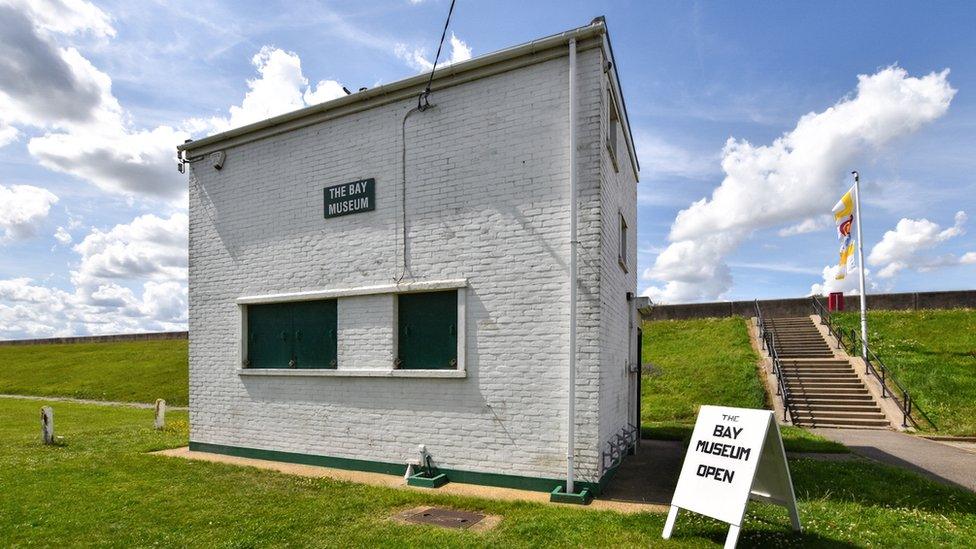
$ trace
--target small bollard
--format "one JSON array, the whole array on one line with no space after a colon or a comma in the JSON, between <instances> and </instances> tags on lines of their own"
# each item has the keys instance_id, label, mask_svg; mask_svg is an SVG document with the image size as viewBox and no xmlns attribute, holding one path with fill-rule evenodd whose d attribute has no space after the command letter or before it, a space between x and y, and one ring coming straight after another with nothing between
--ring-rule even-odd
<instances>
[{"instance_id":1,"label":"small bollard","mask_svg":"<svg viewBox=\"0 0 976 549\"><path fill-rule=\"evenodd\" d=\"M45 445L51 445L55 443L54 430L54 414L53 409L49 406L43 406L41 409L42 440Z\"/></svg>"},{"instance_id":2,"label":"small bollard","mask_svg":"<svg viewBox=\"0 0 976 549\"><path fill-rule=\"evenodd\" d=\"M165 423L166 401L163 399L157 399L155 403L155 419L154 426L156 430L161 430L165 428Z\"/></svg>"}]
</instances>

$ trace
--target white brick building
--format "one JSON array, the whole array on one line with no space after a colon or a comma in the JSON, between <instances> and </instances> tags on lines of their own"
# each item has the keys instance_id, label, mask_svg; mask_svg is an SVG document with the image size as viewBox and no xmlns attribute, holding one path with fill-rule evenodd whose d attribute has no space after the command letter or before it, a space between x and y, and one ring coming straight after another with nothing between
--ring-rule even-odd
<instances>
[{"instance_id":1,"label":"white brick building","mask_svg":"<svg viewBox=\"0 0 976 549\"><path fill-rule=\"evenodd\" d=\"M636 289L636 188L638 167L605 25L601 18L587 26L437 70L427 111L415 110L428 75L412 77L180 146L190 165L190 371L191 449L401 474L425 444L437 469L455 481L549 490L565 480L567 470L570 314L571 124L575 124L578 221L578 259L574 471L578 482L598 493L614 461L606 453L638 424ZM570 88L575 84L576 116L570 120ZM571 74L571 48L575 48L575 74Z\"/></svg>"}]
</instances>

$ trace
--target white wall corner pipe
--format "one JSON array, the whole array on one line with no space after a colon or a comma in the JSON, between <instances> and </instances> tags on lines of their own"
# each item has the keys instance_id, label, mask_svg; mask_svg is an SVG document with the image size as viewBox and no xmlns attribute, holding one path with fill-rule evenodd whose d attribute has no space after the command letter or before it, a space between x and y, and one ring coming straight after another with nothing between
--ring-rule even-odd
<instances>
[{"instance_id":1,"label":"white wall corner pipe","mask_svg":"<svg viewBox=\"0 0 976 549\"><path fill-rule=\"evenodd\" d=\"M577 325L577 249L578 245L577 224L577 143L576 70L576 39L569 40L569 143L570 215L570 248L569 343L567 417L567 458L566 493L574 493L575 415L575 395L577 351L576 347Z\"/></svg>"}]
</instances>

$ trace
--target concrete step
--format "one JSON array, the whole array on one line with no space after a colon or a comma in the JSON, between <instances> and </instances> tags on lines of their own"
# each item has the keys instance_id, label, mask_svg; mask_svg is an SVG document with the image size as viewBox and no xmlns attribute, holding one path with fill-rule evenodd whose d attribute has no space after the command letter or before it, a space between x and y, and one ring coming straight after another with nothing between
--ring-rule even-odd
<instances>
[{"instance_id":1,"label":"concrete step","mask_svg":"<svg viewBox=\"0 0 976 549\"><path fill-rule=\"evenodd\" d=\"M858 378L796 378L784 377L783 382L790 388L804 388L808 389L820 387L826 388L835 387L846 387L857 388L862 386L862 381Z\"/></svg>"},{"instance_id":2,"label":"concrete step","mask_svg":"<svg viewBox=\"0 0 976 549\"><path fill-rule=\"evenodd\" d=\"M803 396L807 398L839 398L843 395L866 395L870 396L866 388L862 387L827 387L817 386L813 387L795 386L786 386L792 395Z\"/></svg>"},{"instance_id":3,"label":"concrete step","mask_svg":"<svg viewBox=\"0 0 976 549\"><path fill-rule=\"evenodd\" d=\"M808 366L804 365L800 366L786 365L781 362L780 364L780 368L783 372L790 373L813 373L836 374L855 373L854 368L849 365L836 365L814 366Z\"/></svg>"},{"instance_id":4,"label":"concrete step","mask_svg":"<svg viewBox=\"0 0 976 549\"><path fill-rule=\"evenodd\" d=\"M797 417L814 417L820 419L849 419L872 420L886 420L883 413L871 411L828 411L802 412L797 407Z\"/></svg>"},{"instance_id":5,"label":"concrete step","mask_svg":"<svg viewBox=\"0 0 976 549\"><path fill-rule=\"evenodd\" d=\"M829 423L819 423L814 424L810 423L801 423L797 422L796 425L804 427L829 428L832 429L847 429L870 430L878 430L882 431L891 429L889 425L883 426L868 426L846 425L840 425Z\"/></svg>"},{"instance_id":6,"label":"concrete step","mask_svg":"<svg viewBox=\"0 0 976 549\"><path fill-rule=\"evenodd\" d=\"M858 402L874 402L873 397L865 390L861 392L845 393L828 392L820 391L800 392L791 390L790 393L794 401L799 402L835 402L839 403Z\"/></svg>"},{"instance_id":7,"label":"concrete step","mask_svg":"<svg viewBox=\"0 0 976 549\"><path fill-rule=\"evenodd\" d=\"M803 365L839 364L849 365L851 361L847 358L831 358L829 359L784 359L784 362L788 361L792 363Z\"/></svg>"},{"instance_id":8,"label":"concrete step","mask_svg":"<svg viewBox=\"0 0 976 549\"><path fill-rule=\"evenodd\" d=\"M824 354L827 356L833 356L833 352L829 348L823 347L805 347L783 346L777 346L777 352L783 353L781 352L801 353L805 354L809 353L818 354Z\"/></svg>"},{"instance_id":9,"label":"concrete step","mask_svg":"<svg viewBox=\"0 0 976 549\"><path fill-rule=\"evenodd\" d=\"M796 424L811 427L826 427L829 425L842 425L850 427L890 427L891 425L887 419L854 419L834 417L819 418L813 417L803 417L798 414L795 420Z\"/></svg>"},{"instance_id":10,"label":"concrete step","mask_svg":"<svg viewBox=\"0 0 976 549\"><path fill-rule=\"evenodd\" d=\"M806 370L788 369L784 368L781 373L785 378L792 379L809 379L813 380L820 379L839 378L848 379L856 381L860 381L860 379L852 369L844 370Z\"/></svg>"},{"instance_id":11,"label":"concrete step","mask_svg":"<svg viewBox=\"0 0 976 549\"><path fill-rule=\"evenodd\" d=\"M809 373L797 375L784 372L783 376L784 382L790 383L791 382L801 383L808 382L828 382L851 383L861 383L861 379L852 372L836 374L834 373L823 374L819 373Z\"/></svg>"},{"instance_id":12,"label":"concrete step","mask_svg":"<svg viewBox=\"0 0 976 549\"><path fill-rule=\"evenodd\" d=\"M807 381L786 381L785 385L791 392L800 391L813 391L818 390L827 391L831 391L843 389L861 389L865 387L858 381L852 382Z\"/></svg>"},{"instance_id":13,"label":"concrete step","mask_svg":"<svg viewBox=\"0 0 976 549\"><path fill-rule=\"evenodd\" d=\"M815 412L860 412L881 413L881 408L872 402L867 402L847 404L813 404L806 402L798 402L794 402L794 407L798 413L802 411Z\"/></svg>"},{"instance_id":14,"label":"concrete step","mask_svg":"<svg viewBox=\"0 0 976 549\"><path fill-rule=\"evenodd\" d=\"M819 347L815 348L809 347L805 348L803 347L777 346L776 350L780 353L785 352L791 352L805 354L823 354L823 357L810 357L813 358L830 358L834 356L832 350L826 347ZM805 358L802 356L793 356L787 358Z\"/></svg>"}]
</instances>

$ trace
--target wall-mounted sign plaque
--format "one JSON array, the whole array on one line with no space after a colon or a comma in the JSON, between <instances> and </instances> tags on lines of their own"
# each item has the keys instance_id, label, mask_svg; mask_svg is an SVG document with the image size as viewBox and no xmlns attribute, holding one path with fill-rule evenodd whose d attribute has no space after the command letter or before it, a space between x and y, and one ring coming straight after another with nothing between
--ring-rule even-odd
<instances>
[{"instance_id":1,"label":"wall-mounted sign plaque","mask_svg":"<svg viewBox=\"0 0 976 549\"><path fill-rule=\"evenodd\" d=\"M324 188L324 217L329 218L375 210L375 178L365 179Z\"/></svg>"}]
</instances>

